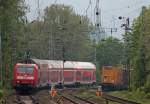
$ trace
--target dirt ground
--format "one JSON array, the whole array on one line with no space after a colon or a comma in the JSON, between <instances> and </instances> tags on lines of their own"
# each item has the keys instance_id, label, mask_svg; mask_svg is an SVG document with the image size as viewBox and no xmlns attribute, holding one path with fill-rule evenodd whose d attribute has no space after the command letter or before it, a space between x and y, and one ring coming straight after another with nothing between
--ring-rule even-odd
<instances>
[{"instance_id":1,"label":"dirt ground","mask_svg":"<svg viewBox=\"0 0 150 104\"><path fill-rule=\"evenodd\" d=\"M49 93L48 90L41 90L33 94L29 94L32 96L40 103L38 104L51 104L52 102L51 103L52 98L51 98ZM5 97L6 103L7 104L17 104L17 95L15 94L11 94L13 95L9 95L6 99ZM23 95L25 94L21 94L21 96L25 96L28 94Z\"/></svg>"}]
</instances>

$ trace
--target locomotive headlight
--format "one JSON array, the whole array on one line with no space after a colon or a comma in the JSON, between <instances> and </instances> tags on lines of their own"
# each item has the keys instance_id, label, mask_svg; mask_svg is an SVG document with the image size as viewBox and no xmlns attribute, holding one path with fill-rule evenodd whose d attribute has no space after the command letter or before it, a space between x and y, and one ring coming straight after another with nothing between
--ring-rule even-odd
<instances>
[{"instance_id":1,"label":"locomotive headlight","mask_svg":"<svg viewBox=\"0 0 150 104\"><path fill-rule=\"evenodd\" d=\"M28 77L25 79L33 80L35 78L33 77Z\"/></svg>"},{"instance_id":2,"label":"locomotive headlight","mask_svg":"<svg viewBox=\"0 0 150 104\"><path fill-rule=\"evenodd\" d=\"M20 81L17 81L17 83L20 83Z\"/></svg>"},{"instance_id":3,"label":"locomotive headlight","mask_svg":"<svg viewBox=\"0 0 150 104\"><path fill-rule=\"evenodd\" d=\"M17 76L17 79L24 79L24 77L22 76Z\"/></svg>"},{"instance_id":4,"label":"locomotive headlight","mask_svg":"<svg viewBox=\"0 0 150 104\"><path fill-rule=\"evenodd\" d=\"M17 76L17 79L25 80L25 79L29 80L33 80L35 78L31 76Z\"/></svg>"}]
</instances>

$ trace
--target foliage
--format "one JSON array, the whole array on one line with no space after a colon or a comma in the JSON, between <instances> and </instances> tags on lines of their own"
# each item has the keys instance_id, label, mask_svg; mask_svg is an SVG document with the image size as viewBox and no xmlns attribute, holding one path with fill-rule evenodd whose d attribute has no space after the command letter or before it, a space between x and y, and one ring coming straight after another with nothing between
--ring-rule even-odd
<instances>
[{"instance_id":1,"label":"foliage","mask_svg":"<svg viewBox=\"0 0 150 104\"><path fill-rule=\"evenodd\" d=\"M145 86L144 84L145 91L146 93L150 93L150 75L148 75L146 81Z\"/></svg>"},{"instance_id":2,"label":"foliage","mask_svg":"<svg viewBox=\"0 0 150 104\"><path fill-rule=\"evenodd\" d=\"M150 9L145 7L143 7L140 16L134 21L133 26L132 25L133 30L131 34L126 34L126 36L128 40L128 52L130 63L131 70L132 69L134 69L134 73L133 75L134 79L133 84L134 88L142 87L145 84L147 75L147 71L150 67L149 65L150 61L149 62L150 53L149 55L150 50L148 42L149 42L150 36L150 29L149 31L150 25L149 26L150 18L149 20L150 13Z\"/></svg>"},{"instance_id":3,"label":"foliage","mask_svg":"<svg viewBox=\"0 0 150 104\"><path fill-rule=\"evenodd\" d=\"M101 41L98 43L97 50L97 60L99 65L101 66L106 65L111 66L115 66L120 65L124 63L123 56L124 58L124 46L122 42L121 42L116 38L112 37L108 37L105 41Z\"/></svg>"},{"instance_id":4,"label":"foliage","mask_svg":"<svg viewBox=\"0 0 150 104\"><path fill-rule=\"evenodd\" d=\"M89 34L88 32L84 32L84 30L88 29L88 27L90 23L88 19L86 17L76 14L70 6L58 5L50 5L52 6L46 8L44 11L44 16L43 20L38 21L34 21L31 23L27 24L27 29L29 30L26 34L28 35L27 44L28 42L28 47L34 57L45 59L63 59L64 56L65 58L65 60L72 60L85 61L89 61L90 59L88 56L90 55L92 47L91 48L91 44Z\"/></svg>"},{"instance_id":5,"label":"foliage","mask_svg":"<svg viewBox=\"0 0 150 104\"><path fill-rule=\"evenodd\" d=\"M4 82L9 81L10 81L12 70L11 70L16 62L18 62L24 58L24 55L26 51L31 51L31 53L32 57L44 59L60 59L82 61L89 61L93 59L90 57L92 48L89 33L90 32L86 31L91 24L88 18L87 17L76 14L70 6L60 5L52 5L44 10L44 17L39 20L35 20L30 23L28 23L26 18L25 15L27 9L25 5L24 4L24 0L3 0L1 1L0 2L0 31L2 42L1 40L2 51L1 55L2 55L3 72L4 78L3 77Z\"/></svg>"},{"instance_id":6,"label":"foliage","mask_svg":"<svg viewBox=\"0 0 150 104\"><path fill-rule=\"evenodd\" d=\"M139 88L135 90L131 92L132 91L128 92L130 91L115 91L110 93L111 95L126 99L137 102L143 104L149 104L150 101L149 98L150 93L146 93L140 88Z\"/></svg>"},{"instance_id":7,"label":"foliage","mask_svg":"<svg viewBox=\"0 0 150 104\"><path fill-rule=\"evenodd\" d=\"M89 28L93 28L92 24L87 17L78 15L74 11L72 7L63 5L52 5L44 9L44 16L38 20L35 20L28 24L25 14L27 9L24 4L24 0L0 0L0 33L2 41L1 42L2 47L1 51L3 66L3 70L6 69L5 73L3 72L3 75L10 78L11 70L14 64L15 63L24 58L24 53L29 49L33 58L50 59L62 60L63 59L67 60L82 61L93 61L95 51L90 38L88 30ZM133 83L134 88L138 89L139 88L144 88L145 93L150 91L149 73L150 65L150 47L149 43L150 39L150 8L143 7L140 16L136 19L134 21L132 28L132 32L124 34L124 42L120 42L117 38L112 37L108 37L105 41L101 41L97 44L96 48L96 52L98 67L105 65L116 66L120 66L125 65L129 60L130 68L135 70L132 75ZM99 79L100 71L98 68L97 75Z\"/></svg>"},{"instance_id":8,"label":"foliage","mask_svg":"<svg viewBox=\"0 0 150 104\"><path fill-rule=\"evenodd\" d=\"M101 78L100 76L101 74L101 70L100 70L102 66L112 66L123 67L125 59L124 56L124 43L119 40L116 38L112 37L108 37L106 40L102 41L100 41L97 45L96 50L97 54L96 52L97 60L97 70L96 74L97 78L97 82L99 82Z\"/></svg>"},{"instance_id":9,"label":"foliage","mask_svg":"<svg viewBox=\"0 0 150 104\"><path fill-rule=\"evenodd\" d=\"M0 100L3 96L3 92L4 91L0 90Z\"/></svg>"},{"instance_id":10,"label":"foliage","mask_svg":"<svg viewBox=\"0 0 150 104\"><path fill-rule=\"evenodd\" d=\"M100 83L101 79L101 75L100 77L101 73L101 72L99 64L96 64L96 82L99 83Z\"/></svg>"},{"instance_id":11,"label":"foliage","mask_svg":"<svg viewBox=\"0 0 150 104\"><path fill-rule=\"evenodd\" d=\"M1 44L1 49L2 63L3 71L5 68L6 72L4 73L3 73L5 77L9 77L9 75L11 72L10 67L20 58L19 54L21 54L22 47L21 44L21 39L23 35L22 34L22 28L26 20L24 14L25 16L25 11L26 7L24 5L24 0L1 0L0 3L0 26ZM4 80L6 80L5 78Z\"/></svg>"}]
</instances>

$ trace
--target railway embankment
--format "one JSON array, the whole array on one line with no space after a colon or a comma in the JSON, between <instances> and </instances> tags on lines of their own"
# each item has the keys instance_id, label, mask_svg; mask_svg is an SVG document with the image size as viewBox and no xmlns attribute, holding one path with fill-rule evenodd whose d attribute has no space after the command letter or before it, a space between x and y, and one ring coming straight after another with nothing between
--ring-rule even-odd
<instances>
[{"instance_id":1,"label":"railway embankment","mask_svg":"<svg viewBox=\"0 0 150 104\"><path fill-rule=\"evenodd\" d=\"M150 94L149 93L145 93L145 92L138 90L134 90L136 91L117 91L109 92L110 95L123 98L123 99L127 99L133 101L138 102L142 104L150 104Z\"/></svg>"},{"instance_id":2,"label":"railway embankment","mask_svg":"<svg viewBox=\"0 0 150 104\"><path fill-rule=\"evenodd\" d=\"M56 96L52 98L49 92L49 90L41 90L35 93L29 94L19 94L15 93L5 98L5 103L2 104L85 104L83 103L88 104L148 104L150 103L142 100L143 99L137 100L132 98L131 93L129 95L129 92L125 91L117 91L104 93L105 95L100 96L96 96L96 90L91 88L92 89L86 88L71 88L67 89L68 88L64 89L60 89L62 90L57 89L57 94ZM121 103L122 101L124 103ZM120 103L118 103L119 101Z\"/></svg>"}]
</instances>

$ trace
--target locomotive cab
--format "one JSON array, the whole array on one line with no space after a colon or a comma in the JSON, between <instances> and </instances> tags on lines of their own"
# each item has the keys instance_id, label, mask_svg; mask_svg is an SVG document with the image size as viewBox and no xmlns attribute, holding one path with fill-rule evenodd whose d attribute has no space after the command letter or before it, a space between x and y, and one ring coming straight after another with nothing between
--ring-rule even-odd
<instances>
[{"instance_id":1,"label":"locomotive cab","mask_svg":"<svg viewBox=\"0 0 150 104\"><path fill-rule=\"evenodd\" d=\"M30 87L35 87L35 86L37 82L37 70L38 68L36 64L19 64L19 63L15 65L14 69L13 82L13 86L16 87L23 87L21 86L25 87L23 86Z\"/></svg>"}]
</instances>

